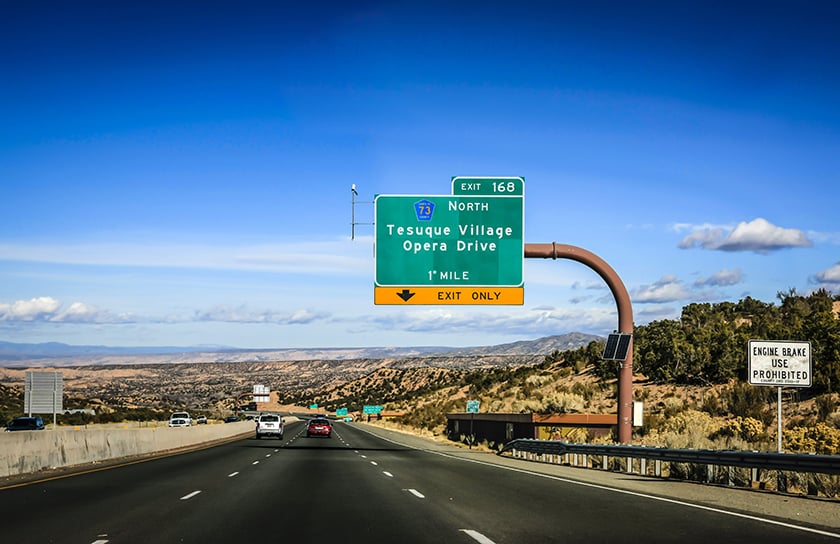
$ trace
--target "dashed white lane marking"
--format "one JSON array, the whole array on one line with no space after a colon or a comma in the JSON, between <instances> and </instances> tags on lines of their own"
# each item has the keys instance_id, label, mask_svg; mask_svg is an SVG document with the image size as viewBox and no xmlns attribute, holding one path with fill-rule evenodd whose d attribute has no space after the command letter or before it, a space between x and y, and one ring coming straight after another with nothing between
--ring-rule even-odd
<instances>
[{"instance_id":1,"label":"dashed white lane marking","mask_svg":"<svg viewBox=\"0 0 840 544\"><path fill-rule=\"evenodd\" d=\"M93 544L106 544L110 541L108 540L97 540L92 543Z\"/></svg>"},{"instance_id":2,"label":"dashed white lane marking","mask_svg":"<svg viewBox=\"0 0 840 544\"><path fill-rule=\"evenodd\" d=\"M235 472L234 472L228 475L228 477L234 477L238 475L240 473L237 471Z\"/></svg>"},{"instance_id":3,"label":"dashed white lane marking","mask_svg":"<svg viewBox=\"0 0 840 544\"><path fill-rule=\"evenodd\" d=\"M180 498L180 500L188 500L192 498L201 493L201 492L202 491L198 490L190 493Z\"/></svg>"},{"instance_id":4,"label":"dashed white lane marking","mask_svg":"<svg viewBox=\"0 0 840 544\"><path fill-rule=\"evenodd\" d=\"M416 497L422 499L426 498L425 497L423 494L418 491L414 489L408 489L407 491Z\"/></svg>"},{"instance_id":5,"label":"dashed white lane marking","mask_svg":"<svg viewBox=\"0 0 840 544\"><path fill-rule=\"evenodd\" d=\"M485 536L478 532L474 530L468 529L459 530L463 532L481 544L495 544L494 542Z\"/></svg>"},{"instance_id":6,"label":"dashed white lane marking","mask_svg":"<svg viewBox=\"0 0 840 544\"><path fill-rule=\"evenodd\" d=\"M260 464L259 463L259 461L255 461L251 464L254 465Z\"/></svg>"},{"instance_id":7,"label":"dashed white lane marking","mask_svg":"<svg viewBox=\"0 0 840 544\"><path fill-rule=\"evenodd\" d=\"M370 463L375 466L378 466L378 463L374 461L371 461Z\"/></svg>"},{"instance_id":8,"label":"dashed white lane marking","mask_svg":"<svg viewBox=\"0 0 840 544\"><path fill-rule=\"evenodd\" d=\"M387 471L383 471L383 474L388 477L392 478L394 477L393 474Z\"/></svg>"},{"instance_id":9,"label":"dashed white lane marking","mask_svg":"<svg viewBox=\"0 0 840 544\"><path fill-rule=\"evenodd\" d=\"M368 457L365 455L361 455L361 458L365 459Z\"/></svg>"},{"instance_id":10,"label":"dashed white lane marking","mask_svg":"<svg viewBox=\"0 0 840 544\"><path fill-rule=\"evenodd\" d=\"M266 458L270 458L272 454L266 454L265 456Z\"/></svg>"},{"instance_id":11,"label":"dashed white lane marking","mask_svg":"<svg viewBox=\"0 0 840 544\"><path fill-rule=\"evenodd\" d=\"M546 479L564 482L568 484L594 488L616 493L669 503L691 508L718 513L743 519L747 519L761 523L784 527L834 538L840 538L840 533L834 533L786 522L782 522L762 517L734 512L718 508L695 504L683 501L615 488L604 485L578 481L565 478L531 471L519 468L493 464L485 461L463 458L443 452L428 450L422 450L432 454L459 461L478 464ZM391 443L413 450L417 450L417 448L377 435L364 429L359 429L366 433Z\"/></svg>"}]
</instances>

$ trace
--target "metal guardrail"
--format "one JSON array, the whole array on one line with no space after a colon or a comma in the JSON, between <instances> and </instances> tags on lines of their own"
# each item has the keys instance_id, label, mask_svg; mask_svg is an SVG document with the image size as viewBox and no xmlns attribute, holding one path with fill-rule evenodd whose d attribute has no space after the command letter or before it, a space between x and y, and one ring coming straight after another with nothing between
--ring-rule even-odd
<instances>
[{"instance_id":1,"label":"metal guardrail","mask_svg":"<svg viewBox=\"0 0 840 544\"><path fill-rule=\"evenodd\" d=\"M750 451L689 450L638 446L618 446L591 444L575 444L553 440L519 439L507 442L498 455L509 454L518 459L596 469L618 471L645 476L672 478L733 486L737 485L780 492L796 492L835 498L840 497L840 455L820 455L777 453Z\"/></svg>"},{"instance_id":2,"label":"metal guardrail","mask_svg":"<svg viewBox=\"0 0 840 544\"><path fill-rule=\"evenodd\" d=\"M688 450L638 446L577 444L549 440L517 439L508 443L500 450L499 454L522 452L543 456L547 455L564 456L571 454L609 458L637 459L670 462L769 470L828 474L835 475L840 474L840 455L792 454L746 451Z\"/></svg>"}]
</instances>

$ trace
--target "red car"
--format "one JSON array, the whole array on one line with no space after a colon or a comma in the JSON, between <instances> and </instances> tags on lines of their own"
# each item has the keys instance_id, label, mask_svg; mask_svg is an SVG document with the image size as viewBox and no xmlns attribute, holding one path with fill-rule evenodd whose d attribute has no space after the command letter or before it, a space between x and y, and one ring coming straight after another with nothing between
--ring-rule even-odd
<instances>
[{"instance_id":1,"label":"red car","mask_svg":"<svg viewBox=\"0 0 840 544\"><path fill-rule=\"evenodd\" d=\"M310 420L307 427L307 438L316 435L330 437L332 428L331 423L326 419L316 419Z\"/></svg>"}]
</instances>

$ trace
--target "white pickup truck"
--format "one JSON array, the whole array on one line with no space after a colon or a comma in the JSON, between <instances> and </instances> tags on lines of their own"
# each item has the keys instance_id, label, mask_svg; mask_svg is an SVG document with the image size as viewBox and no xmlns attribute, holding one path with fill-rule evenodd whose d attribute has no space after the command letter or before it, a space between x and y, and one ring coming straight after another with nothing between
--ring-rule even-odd
<instances>
[{"instance_id":1,"label":"white pickup truck","mask_svg":"<svg viewBox=\"0 0 840 544\"><path fill-rule=\"evenodd\" d=\"M175 412L170 415L169 422L169 427L188 427L192 425L192 418L188 412Z\"/></svg>"}]
</instances>

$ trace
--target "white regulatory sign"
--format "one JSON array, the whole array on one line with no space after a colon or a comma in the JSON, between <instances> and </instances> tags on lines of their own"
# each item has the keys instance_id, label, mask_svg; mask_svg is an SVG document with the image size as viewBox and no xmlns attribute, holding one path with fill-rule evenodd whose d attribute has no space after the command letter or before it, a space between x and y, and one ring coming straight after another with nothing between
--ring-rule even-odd
<instances>
[{"instance_id":1,"label":"white regulatory sign","mask_svg":"<svg viewBox=\"0 0 840 544\"><path fill-rule=\"evenodd\" d=\"M802 341L775 341L749 340L748 355L749 366L748 371L750 384L764 386L810 387L812 383L812 363L810 342Z\"/></svg>"}]
</instances>

